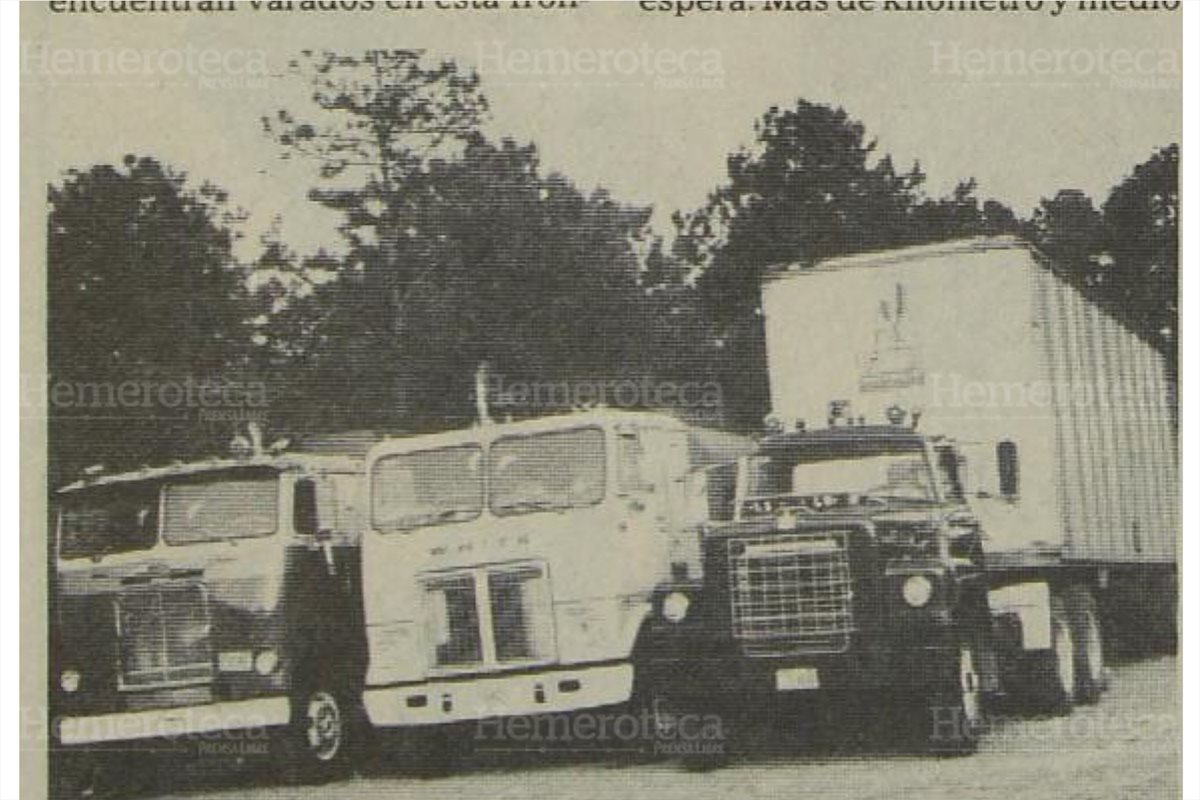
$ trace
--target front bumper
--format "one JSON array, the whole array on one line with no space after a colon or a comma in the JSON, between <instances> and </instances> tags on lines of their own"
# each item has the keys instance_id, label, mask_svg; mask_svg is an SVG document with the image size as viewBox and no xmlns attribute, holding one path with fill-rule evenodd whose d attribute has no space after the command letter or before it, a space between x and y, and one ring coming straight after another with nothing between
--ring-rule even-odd
<instances>
[{"instance_id":1,"label":"front bumper","mask_svg":"<svg viewBox=\"0 0 1200 800\"><path fill-rule=\"evenodd\" d=\"M703 578L662 588L642 644L643 661L656 691L705 697L732 697L779 694L781 687L793 687L792 693L844 693L874 691L918 692L941 684L956 665L962 632L954 611L962 604L962 578L937 560L881 546L872 524L861 520L828 517L782 532L770 522L751 523L711 532L706 542ZM679 592L690 597L690 614L673 624L662 614L662 597ZM930 580L929 593L923 602L909 600L904 592L907 580L918 575ZM792 681L780 679L788 670L803 677Z\"/></svg>"},{"instance_id":2,"label":"front bumper","mask_svg":"<svg viewBox=\"0 0 1200 800\"><path fill-rule=\"evenodd\" d=\"M101 743L163 738L228 731L270 728L287 724L290 719L290 703L286 697L267 697L261 698L172 708L81 716L66 716L57 721L57 740L63 746L89 745Z\"/></svg>"},{"instance_id":3,"label":"front bumper","mask_svg":"<svg viewBox=\"0 0 1200 800\"><path fill-rule=\"evenodd\" d=\"M931 690L954 678L962 632L948 607L941 605L915 610L898 603L869 603L856 609L855 628L845 649L839 652L806 652L799 646L791 647L781 640L773 652L751 651L731 633L723 595L693 590L696 613L679 623L671 623L656 613L649 623L640 646L642 676L659 692L684 696L731 699L735 703L748 696L780 694L780 673L800 669L813 672L817 679L814 693L835 694L892 691L909 694Z\"/></svg>"},{"instance_id":4,"label":"front bumper","mask_svg":"<svg viewBox=\"0 0 1200 800\"><path fill-rule=\"evenodd\" d=\"M845 654L745 656L733 642L701 652L688 648L680 653L661 652L643 662L647 676L658 691L685 696L730 698L734 703L749 695L766 695L789 691L786 681L781 685L780 676L799 670L812 671L817 684L800 689L830 694L846 694L872 691L923 692L951 680L957 667L958 640L949 628L930 627L920 639L897 640L892 638L857 641Z\"/></svg>"},{"instance_id":5,"label":"front bumper","mask_svg":"<svg viewBox=\"0 0 1200 800\"><path fill-rule=\"evenodd\" d=\"M621 704L629 700L633 693L635 668L628 663L567 665L510 674L478 675L410 684L368 687L364 692L363 701L368 719L373 725L381 727L442 724L472 721L494 720L500 717L557 714Z\"/></svg>"}]
</instances>

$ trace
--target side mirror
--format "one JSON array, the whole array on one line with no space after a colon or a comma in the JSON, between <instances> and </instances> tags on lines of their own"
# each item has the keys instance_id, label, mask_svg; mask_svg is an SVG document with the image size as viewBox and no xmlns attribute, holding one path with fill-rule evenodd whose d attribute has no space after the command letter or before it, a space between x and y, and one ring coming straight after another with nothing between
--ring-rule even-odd
<instances>
[{"instance_id":1,"label":"side mirror","mask_svg":"<svg viewBox=\"0 0 1200 800\"><path fill-rule=\"evenodd\" d=\"M945 491L948 500L957 503L965 502L966 498L965 488L967 481L966 458L955 450L948 447L937 450L938 468L944 481Z\"/></svg>"},{"instance_id":2,"label":"side mirror","mask_svg":"<svg viewBox=\"0 0 1200 800\"><path fill-rule=\"evenodd\" d=\"M701 473L704 482L703 492L697 491L697 496L704 497L706 521L721 522L733 521L737 517L738 471L738 463L731 463L709 467Z\"/></svg>"},{"instance_id":3,"label":"side mirror","mask_svg":"<svg viewBox=\"0 0 1200 800\"><path fill-rule=\"evenodd\" d=\"M1018 448L1013 441L1003 441L998 444L996 450L999 479L1000 495L1007 500L1015 500L1020 494L1020 472Z\"/></svg>"},{"instance_id":4,"label":"side mirror","mask_svg":"<svg viewBox=\"0 0 1200 800\"><path fill-rule=\"evenodd\" d=\"M317 482L306 477L297 481L294 486L293 495L293 530L300 535L318 538L329 533L328 529L323 526L321 517Z\"/></svg>"}]
</instances>

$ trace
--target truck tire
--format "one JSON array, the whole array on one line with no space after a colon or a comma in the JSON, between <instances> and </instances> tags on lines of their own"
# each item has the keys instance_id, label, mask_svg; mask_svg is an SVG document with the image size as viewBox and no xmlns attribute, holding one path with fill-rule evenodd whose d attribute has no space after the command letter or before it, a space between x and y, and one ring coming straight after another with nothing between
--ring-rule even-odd
<instances>
[{"instance_id":1,"label":"truck tire","mask_svg":"<svg viewBox=\"0 0 1200 800\"><path fill-rule=\"evenodd\" d=\"M1086 587L1076 586L1067 592L1065 598L1066 610L1069 617L1075 654L1075 701L1080 704L1090 705L1099 701L1107 686L1103 633L1096 600Z\"/></svg>"},{"instance_id":2,"label":"truck tire","mask_svg":"<svg viewBox=\"0 0 1200 800\"><path fill-rule=\"evenodd\" d=\"M54 753L50 761L48 795L51 800L80 800L84 798L102 796L105 790L101 778L102 769L96 756L89 752L67 752L59 751Z\"/></svg>"},{"instance_id":3,"label":"truck tire","mask_svg":"<svg viewBox=\"0 0 1200 800\"><path fill-rule=\"evenodd\" d=\"M1051 646L1048 650L1035 651L1024 655L1018 692L1033 713L1048 716L1060 716L1068 714L1072 709L1077 688L1076 673L1076 654L1071 622L1064 599L1056 593L1051 598L1050 616Z\"/></svg>"},{"instance_id":4,"label":"truck tire","mask_svg":"<svg viewBox=\"0 0 1200 800\"><path fill-rule=\"evenodd\" d=\"M926 753L946 757L968 756L975 753L979 745L979 734L985 722L983 707L984 698L983 683L979 669L979 652L973 639L968 637L960 643L949 676L929 697L921 714L920 745Z\"/></svg>"},{"instance_id":5,"label":"truck tire","mask_svg":"<svg viewBox=\"0 0 1200 800\"><path fill-rule=\"evenodd\" d=\"M280 764L285 782L293 784L314 784L327 782L343 776L349 772L351 759L350 754L356 729L358 714L348 692L331 683L319 681L293 692L291 722L280 734L282 741L282 758Z\"/></svg>"},{"instance_id":6,"label":"truck tire","mask_svg":"<svg viewBox=\"0 0 1200 800\"><path fill-rule=\"evenodd\" d=\"M729 735L732 722L729 714L721 714L724 739L714 742L692 738L695 730L683 722L688 719L700 719L703 705L694 700L674 697L667 693L648 692L639 697L640 708L637 715L650 723L646 732L653 739L641 745L641 757L648 760L677 759L685 770L699 772L715 770L728 765L731 757Z\"/></svg>"},{"instance_id":7,"label":"truck tire","mask_svg":"<svg viewBox=\"0 0 1200 800\"><path fill-rule=\"evenodd\" d=\"M160 778L167 773L162 771L163 762L160 754L151 750L138 753L137 758L121 758L121 750L114 754L101 749L67 754L57 753L49 775L48 797L52 800L82 800L86 798L119 797L137 797L162 791Z\"/></svg>"}]
</instances>

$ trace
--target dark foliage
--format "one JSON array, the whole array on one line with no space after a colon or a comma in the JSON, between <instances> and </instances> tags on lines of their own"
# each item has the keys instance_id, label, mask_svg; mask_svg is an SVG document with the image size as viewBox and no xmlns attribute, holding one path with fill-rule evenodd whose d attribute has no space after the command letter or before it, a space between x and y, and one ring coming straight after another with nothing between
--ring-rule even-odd
<instances>
[{"instance_id":1,"label":"dark foliage","mask_svg":"<svg viewBox=\"0 0 1200 800\"><path fill-rule=\"evenodd\" d=\"M1055 263L1064 275L1165 355L1174 372L1177 364L1179 259L1179 146L1171 145L1156 151L1147 161L1135 167L1131 175L1118 185L1099 209L1088 195L1078 190L1062 190L1053 198L1043 200L1028 226L1031 237Z\"/></svg>"},{"instance_id":2,"label":"dark foliage","mask_svg":"<svg viewBox=\"0 0 1200 800\"><path fill-rule=\"evenodd\" d=\"M836 256L974 235L1016 232L1019 223L1013 211L993 200L980 205L974 179L962 181L950 197L932 200L923 194L924 174L919 164L899 173L888 155L876 157L876 142L867 138L865 127L841 109L799 100L793 109L771 108L756 125L756 145L728 157L729 182L714 192L706 206L690 215L677 215L677 257L696 266L700 304L719 328L721 364L717 369L727 402L728 422L738 429L755 430L768 410L765 354L759 302L759 287L764 270L773 265L789 263L811 264Z\"/></svg>"},{"instance_id":3,"label":"dark foliage","mask_svg":"<svg viewBox=\"0 0 1200 800\"><path fill-rule=\"evenodd\" d=\"M307 53L293 67L313 87L312 107L280 110L262 122L286 158L308 158L315 168L311 199L341 213L344 248L301 258L272 232L254 263L239 267L231 251L239 221L215 187L192 188L183 176L146 157L70 173L50 191L49 391L65 383L71 402L49 403L53 482L99 460L113 467L222 451L240 423L193 406L164 407L161 386L236 384L243 408L268 414L270 436L302 437L345 429L434 430L468 424L475 412L472 380L485 363L498 395L514 384L549 386L606 384L715 386L724 409L702 408L707 422L756 431L769 403L758 290L764 271L776 264L812 264L828 257L981 234L1021 233L1036 241L1070 278L1171 356L1176 348L1178 147L1165 148L1140 167L1099 208L1081 192L1061 191L1024 224L1001 202L979 200L974 179L963 180L947 197L928 197L920 164L900 171L845 111L800 100L792 109L771 108L757 124L755 144L728 157L728 179L698 211L676 214L670 245L650 231L650 209L627 205L543 170L535 146L487 139L480 132L488 110L475 76L409 51L370 51L361 56ZM573 401L553 391L496 409L499 415L531 416L562 410ZM131 404L116 396L130 381L148 388ZM639 392L630 404L654 408L654 394Z\"/></svg>"},{"instance_id":4,"label":"dark foliage","mask_svg":"<svg viewBox=\"0 0 1200 800\"><path fill-rule=\"evenodd\" d=\"M191 190L183 174L173 172L153 159L129 156L120 168L104 165L67 173L62 183L49 189L48 272L48 378L38 393L50 417L51 471L66 475L101 460L112 466L159 461L206 449L227 433L226 426L204 424L198 417L203 387L221 387L238 380L249 342L245 321L251 307L243 273L231 254L236 215L227 209L224 193L208 184Z\"/></svg>"}]
</instances>

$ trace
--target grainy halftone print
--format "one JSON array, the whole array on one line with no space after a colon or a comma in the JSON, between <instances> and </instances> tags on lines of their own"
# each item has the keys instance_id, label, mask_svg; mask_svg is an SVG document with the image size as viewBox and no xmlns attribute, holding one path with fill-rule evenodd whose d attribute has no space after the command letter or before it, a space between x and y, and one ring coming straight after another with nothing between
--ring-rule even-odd
<instances>
[{"instance_id":1,"label":"grainy halftone print","mask_svg":"<svg viewBox=\"0 0 1200 800\"><path fill-rule=\"evenodd\" d=\"M22 392L27 580L23 732L31 798L520 797L1137 798L1180 798L1179 564L1179 174L1183 83L1180 3L970 2L554 2L55 2L22 8L26 215L31 248Z\"/></svg>"}]
</instances>

